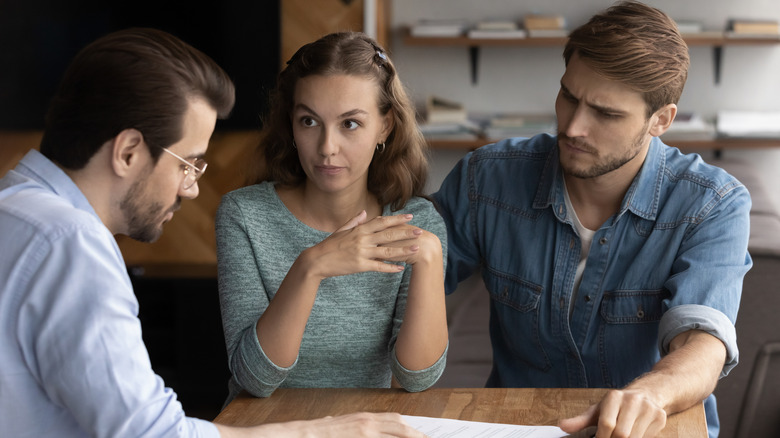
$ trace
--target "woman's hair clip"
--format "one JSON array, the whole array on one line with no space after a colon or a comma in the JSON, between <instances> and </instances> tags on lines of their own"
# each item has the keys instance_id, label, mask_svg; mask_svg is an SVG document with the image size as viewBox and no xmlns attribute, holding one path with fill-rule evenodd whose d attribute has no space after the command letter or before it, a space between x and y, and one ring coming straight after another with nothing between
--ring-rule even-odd
<instances>
[{"instance_id":1,"label":"woman's hair clip","mask_svg":"<svg viewBox=\"0 0 780 438\"><path fill-rule=\"evenodd\" d=\"M389 64L387 56L381 49L375 47L375 52L374 61L378 67L382 68L389 71Z\"/></svg>"}]
</instances>

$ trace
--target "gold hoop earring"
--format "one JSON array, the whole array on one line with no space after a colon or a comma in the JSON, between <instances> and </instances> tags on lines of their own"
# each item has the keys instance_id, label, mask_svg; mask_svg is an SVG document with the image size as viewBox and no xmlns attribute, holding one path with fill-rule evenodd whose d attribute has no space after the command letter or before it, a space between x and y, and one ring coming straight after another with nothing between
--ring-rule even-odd
<instances>
[{"instance_id":1,"label":"gold hoop earring","mask_svg":"<svg viewBox=\"0 0 780 438\"><path fill-rule=\"evenodd\" d=\"M381 154L386 148L385 142L383 142L381 143L376 145L376 152Z\"/></svg>"}]
</instances>

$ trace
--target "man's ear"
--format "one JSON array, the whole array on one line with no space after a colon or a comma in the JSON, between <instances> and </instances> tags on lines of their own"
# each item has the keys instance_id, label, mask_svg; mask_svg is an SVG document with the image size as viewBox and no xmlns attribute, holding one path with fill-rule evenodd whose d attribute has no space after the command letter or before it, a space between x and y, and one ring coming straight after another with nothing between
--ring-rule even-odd
<instances>
[{"instance_id":1,"label":"man's ear","mask_svg":"<svg viewBox=\"0 0 780 438\"><path fill-rule=\"evenodd\" d=\"M118 176L125 176L133 172L134 168L140 164L142 154L146 149L143 136L140 131L133 129L125 129L119 133L116 137L109 141L109 147L111 147L111 164L114 171Z\"/></svg>"},{"instance_id":2,"label":"man's ear","mask_svg":"<svg viewBox=\"0 0 780 438\"><path fill-rule=\"evenodd\" d=\"M670 103L657 110L653 115L649 132L652 136L657 137L661 136L668 130L677 114L677 105Z\"/></svg>"}]
</instances>

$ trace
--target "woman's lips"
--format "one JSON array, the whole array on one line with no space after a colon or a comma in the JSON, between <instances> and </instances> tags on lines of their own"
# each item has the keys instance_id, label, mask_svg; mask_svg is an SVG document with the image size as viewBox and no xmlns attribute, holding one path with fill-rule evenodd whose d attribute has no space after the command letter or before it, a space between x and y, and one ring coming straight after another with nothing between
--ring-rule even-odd
<instances>
[{"instance_id":1,"label":"woman's lips","mask_svg":"<svg viewBox=\"0 0 780 438\"><path fill-rule=\"evenodd\" d=\"M321 166L316 166L316 169L320 172L327 175L333 175L337 174L343 170L343 167L324 165L319 165Z\"/></svg>"}]
</instances>

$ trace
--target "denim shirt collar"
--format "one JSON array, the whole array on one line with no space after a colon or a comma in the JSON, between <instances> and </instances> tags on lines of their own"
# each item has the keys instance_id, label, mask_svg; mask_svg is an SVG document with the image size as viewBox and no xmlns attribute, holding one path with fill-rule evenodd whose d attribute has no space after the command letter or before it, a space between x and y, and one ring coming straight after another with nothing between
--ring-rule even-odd
<instances>
[{"instance_id":1,"label":"denim shirt collar","mask_svg":"<svg viewBox=\"0 0 780 438\"><path fill-rule=\"evenodd\" d=\"M628 189L621 205L620 211L613 218L613 223L617 221L627 210L642 218L648 220L655 220L657 213L666 159L663 149L663 144L659 138L652 137L645 160L639 172L634 179ZM562 170L559 161L559 150L556 144L549 152L534 200L534 208L544 209L553 206L565 206L564 195L564 182ZM553 208L556 217L562 222L569 222L565 208Z\"/></svg>"}]
</instances>

